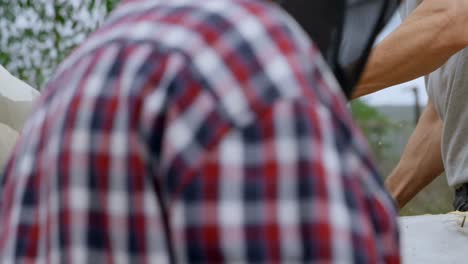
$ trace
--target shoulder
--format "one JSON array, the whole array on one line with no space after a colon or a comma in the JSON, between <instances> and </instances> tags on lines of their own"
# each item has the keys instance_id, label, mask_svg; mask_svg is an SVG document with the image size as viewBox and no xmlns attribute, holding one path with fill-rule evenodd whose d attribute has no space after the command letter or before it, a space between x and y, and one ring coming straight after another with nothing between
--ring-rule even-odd
<instances>
[{"instance_id":1,"label":"shoulder","mask_svg":"<svg viewBox=\"0 0 468 264\"><path fill-rule=\"evenodd\" d=\"M263 109L279 100L305 98L312 104L316 102L332 107L329 102L340 96L340 92L329 70L312 42L299 25L284 11L278 6L269 1L235 0L172 0L170 1L129 1L118 8L101 28L89 37L60 67L56 75L75 69L85 57L96 57L99 51L108 47L118 47L126 43L145 46L160 51L156 53L165 57L173 58L175 54L182 55L185 71L193 75L201 83L200 87L210 93L233 120L252 120ZM173 73L172 78L180 77L177 73Z\"/></svg>"}]
</instances>

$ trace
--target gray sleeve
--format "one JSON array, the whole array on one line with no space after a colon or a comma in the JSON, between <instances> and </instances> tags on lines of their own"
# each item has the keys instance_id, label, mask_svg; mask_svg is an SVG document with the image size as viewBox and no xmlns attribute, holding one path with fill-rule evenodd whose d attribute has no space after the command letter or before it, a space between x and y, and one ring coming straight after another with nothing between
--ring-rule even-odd
<instances>
[{"instance_id":1,"label":"gray sleeve","mask_svg":"<svg viewBox=\"0 0 468 264\"><path fill-rule=\"evenodd\" d=\"M399 12L402 20L406 19L411 12L423 1L421 0L403 0Z\"/></svg>"}]
</instances>

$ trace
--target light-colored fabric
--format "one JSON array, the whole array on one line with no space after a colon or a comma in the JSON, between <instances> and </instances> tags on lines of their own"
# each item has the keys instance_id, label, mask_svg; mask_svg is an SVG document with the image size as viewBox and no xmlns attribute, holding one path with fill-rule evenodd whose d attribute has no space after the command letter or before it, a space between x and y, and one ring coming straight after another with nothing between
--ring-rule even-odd
<instances>
[{"instance_id":1,"label":"light-colored fabric","mask_svg":"<svg viewBox=\"0 0 468 264\"><path fill-rule=\"evenodd\" d=\"M0 94L13 100L18 101L30 101L35 99L39 95L38 91L27 84L23 81L17 78L12 75L0 64Z\"/></svg>"},{"instance_id":2,"label":"light-colored fabric","mask_svg":"<svg viewBox=\"0 0 468 264\"><path fill-rule=\"evenodd\" d=\"M450 186L468 182L468 103L468 49L464 49L453 56L442 67L430 74L427 78L427 89L428 95L434 103L439 114L443 121L442 146L442 155L448 182ZM404 19L422 0L407 0L402 6L401 14Z\"/></svg>"},{"instance_id":3,"label":"light-colored fabric","mask_svg":"<svg viewBox=\"0 0 468 264\"><path fill-rule=\"evenodd\" d=\"M39 96L39 92L22 81L12 75L4 68L0 64L0 175L13 147L37 97Z\"/></svg>"},{"instance_id":4,"label":"light-colored fabric","mask_svg":"<svg viewBox=\"0 0 468 264\"><path fill-rule=\"evenodd\" d=\"M33 105L34 101L14 101L0 94L0 123L7 125L12 128L18 132L20 132L30 112Z\"/></svg>"},{"instance_id":5,"label":"light-colored fabric","mask_svg":"<svg viewBox=\"0 0 468 264\"><path fill-rule=\"evenodd\" d=\"M38 91L12 75L0 65L0 123L3 123L9 126L18 132L21 130L35 100L39 95Z\"/></svg>"},{"instance_id":6,"label":"light-colored fabric","mask_svg":"<svg viewBox=\"0 0 468 264\"><path fill-rule=\"evenodd\" d=\"M459 184L468 182L468 110L467 106L468 96L468 75L464 74L468 72L468 50L465 49L452 57L444 67L429 76L428 87L428 92L435 104L440 115L444 123L442 137L442 155L449 185L454 186Z\"/></svg>"},{"instance_id":7,"label":"light-colored fabric","mask_svg":"<svg viewBox=\"0 0 468 264\"><path fill-rule=\"evenodd\" d=\"M1 171L4 165L5 165L15 143L18 137L18 132L13 129L10 127L2 123L0 123L0 171Z\"/></svg>"}]
</instances>

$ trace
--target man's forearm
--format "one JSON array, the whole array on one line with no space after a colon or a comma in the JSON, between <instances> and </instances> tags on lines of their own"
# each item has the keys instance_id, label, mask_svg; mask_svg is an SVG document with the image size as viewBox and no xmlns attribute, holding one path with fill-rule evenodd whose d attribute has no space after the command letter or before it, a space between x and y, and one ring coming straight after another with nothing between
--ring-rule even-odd
<instances>
[{"instance_id":1,"label":"man's forearm","mask_svg":"<svg viewBox=\"0 0 468 264\"><path fill-rule=\"evenodd\" d=\"M435 110L431 101L429 103L420 119L417 126L409 140L398 165L386 181L386 186L400 207L401 208L408 202L422 189L434 180L438 176L442 173L444 169L441 154L441 144L442 122Z\"/></svg>"},{"instance_id":2,"label":"man's forearm","mask_svg":"<svg viewBox=\"0 0 468 264\"><path fill-rule=\"evenodd\" d=\"M462 20L454 17L459 15L453 11L455 4L449 0L425 0L402 24L399 28L392 33L378 45L373 50L362 78L353 96L355 98L371 93L396 84L411 80L429 73L435 70L448 60L448 58L464 47L466 43L464 34L458 24L463 23ZM468 23L464 26L468 27Z\"/></svg>"}]
</instances>

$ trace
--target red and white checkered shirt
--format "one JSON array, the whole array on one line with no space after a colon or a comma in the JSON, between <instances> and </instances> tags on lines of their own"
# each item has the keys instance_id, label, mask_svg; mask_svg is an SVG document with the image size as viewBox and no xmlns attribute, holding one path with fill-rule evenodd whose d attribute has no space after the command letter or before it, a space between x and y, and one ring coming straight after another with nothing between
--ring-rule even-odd
<instances>
[{"instance_id":1,"label":"red and white checkered shirt","mask_svg":"<svg viewBox=\"0 0 468 264\"><path fill-rule=\"evenodd\" d=\"M0 263L168 263L400 263L395 207L370 160L366 144L352 123L343 96L318 53L300 27L283 11L271 2L258 0L204 0L138 1L126 2L112 14L109 20L64 62L47 86L41 99L26 126L7 167L1 191L0 216Z\"/></svg>"}]
</instances>

